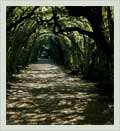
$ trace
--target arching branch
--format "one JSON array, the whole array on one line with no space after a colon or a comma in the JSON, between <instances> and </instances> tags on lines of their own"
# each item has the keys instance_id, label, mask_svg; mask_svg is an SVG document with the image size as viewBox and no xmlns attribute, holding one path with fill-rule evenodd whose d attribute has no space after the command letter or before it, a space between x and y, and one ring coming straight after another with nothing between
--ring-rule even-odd
<instances>
[{"instance_id":1,"label":"arching branch","mask_svg":"<svg viewBox=\"0 0 120 131\"><path fill-rule=\"evenodd\" d=\"M60 29L60 32L64 32L77 31L81 34L87 35L92 38L94 38L94 33L89 31L84 30L78 27L67 27L64 29Z\"/></svg>"},{"instance_id":2,"label":"arching branch","mask_svg":"<svg viewBox=\"0 0 120 131\"><path fill-rule=\"evenodd\" d=\"M11 24L7 26L7 31L9 31L15 26L27 18L29 18L33 15L34 11L39 7L36 7L38 6L34 7L32 11L25 16L22 17L13 23L11 23Z\"/></svg>"}]
</instances>

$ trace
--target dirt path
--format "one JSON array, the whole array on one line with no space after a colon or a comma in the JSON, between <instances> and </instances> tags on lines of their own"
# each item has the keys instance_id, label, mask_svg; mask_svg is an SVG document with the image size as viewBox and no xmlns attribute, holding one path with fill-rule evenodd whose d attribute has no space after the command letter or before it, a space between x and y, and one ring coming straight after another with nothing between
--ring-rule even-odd
<instances>
[{"instance_id":1,"label":"dirt path","mask_svg":"<svg viewBox=\"0 0 120 131\"><path fill-rule=\"evenodd\" d=\"M51 63L47 60L39 60L38 63L29 65L25 70L23 70L21 74L16 75L16 80L9 82L10 87L7 90L7 124L11 125L15 124L24 125L22 124L35 125L47 125L45 124L52 125L52 124L61 125L67 124L69 125L76 124L80 125L87 124L85 125L92 124L113 124L113 106L111 102L109 102L107 97L99 95L96 89L95 83L90 82L79 78L74 76L71 76L63 72L61 68Z\"/></svg>"}]
</instances>

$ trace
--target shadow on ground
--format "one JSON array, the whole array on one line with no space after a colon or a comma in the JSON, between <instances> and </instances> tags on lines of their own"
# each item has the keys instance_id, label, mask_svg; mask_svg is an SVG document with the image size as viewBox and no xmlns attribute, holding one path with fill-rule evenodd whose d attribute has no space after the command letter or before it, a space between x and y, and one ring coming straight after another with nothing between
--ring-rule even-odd
<instances>
[{"instance_id":1,"label":"shadow on ground","mask_svg":"<svg viewBox=\"0 0 120 131\"><path fill-rule=\"evenodd\" d=\"M86 80L82 80L81 78L69 75L65 73L60 67L53 64L46 60L44 64L44 59L42 62L40 61L37 63L29 65L26 69L21 72L21 74L15 75L16 79L10 82L8 82L9 88L7 88L7 124L10 125L37 125L90 125L96 125L114 124L113 115L114 114L113 107L113 101L110 101L109 97L99 94L97 89L96 84Z\"/></svg>"}]
</instances>

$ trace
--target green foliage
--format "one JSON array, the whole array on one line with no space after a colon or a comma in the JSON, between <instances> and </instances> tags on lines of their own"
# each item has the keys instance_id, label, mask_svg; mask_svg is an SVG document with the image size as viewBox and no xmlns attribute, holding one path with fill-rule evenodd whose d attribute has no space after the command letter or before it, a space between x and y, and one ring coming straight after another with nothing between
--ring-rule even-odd
<instances>
[{"instance_id":1,"label":"green foliage","mask_svg":"<svg viewBox=\"0 0 120 131\"><path fill-rule=\"evenodd\" d=\"M20 66L24 67L31 62L36 62L39 52L43 50L43 46L50 46L49 53L51 58L58 64L63 64L67 68L71 69L76 68L86 76L91 78L100 80L101 78L106 79L112 79L113 71L113 46L114 48L113 40L114 42L113 33L114 15L113 11L113 7L70 7L42 7L22 6L17 7L7 7L7 67L7 75L8 77L12 74L17 72L17 66L22 65ZM75 11L79 8L79 12Z\"/></svg>"}]
</instances>

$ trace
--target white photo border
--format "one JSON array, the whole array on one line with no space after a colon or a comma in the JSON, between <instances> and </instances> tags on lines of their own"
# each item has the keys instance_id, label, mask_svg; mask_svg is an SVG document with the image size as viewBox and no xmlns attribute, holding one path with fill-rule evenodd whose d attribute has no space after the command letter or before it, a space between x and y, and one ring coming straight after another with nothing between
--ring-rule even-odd
<instances>
[{"instance_id":1,"label":"white photo border","mask_svg":"<svg viewBox=\"0 0 120 131\"><path fill-rule=\"evenodd\" d=\"M36 131L68 131L94 131L120 131L120 81L120 32L120 4L119 0L58 0L10 0L0 0L0 129L3 131L17 131L21 130ZM90 6L114 6L114 125L6 125L6 6L39 6L37 5L42 6Z\"/></svg>"}]
</instances>

